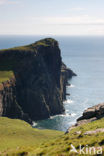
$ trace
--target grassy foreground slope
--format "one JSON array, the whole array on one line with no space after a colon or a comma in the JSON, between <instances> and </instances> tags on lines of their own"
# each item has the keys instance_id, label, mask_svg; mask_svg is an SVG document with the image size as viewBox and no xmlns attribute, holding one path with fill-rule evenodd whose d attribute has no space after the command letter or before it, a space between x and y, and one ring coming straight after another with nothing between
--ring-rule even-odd
<instances>
[{"instance_id":1,"label":"grassy foreground slope","mask_svg":"<svg viewBox=\"0 0 104 156\"><path fill-rule=\"evenodd\" d=\"M32 156L69 156L80 155L78 154L72 153L69 151L73 148L71 148L71 144L73 144L76 148L79 153L79 144L83 147L91 147L95 147L96 149L96 153L94 154L93 149L92 151L92 155L96 155L97 155L97 149L98 147L102 147L104 153L104 131L98 133L98 132L91 134L84 134L89 131L92 132L98 129L104 128L104 118L101 119L81 126L71 130L69 134L63 134L63 132L61 132L50 130L42 130L32 129L30 125L23 121L17 120L13 120L6 118L0 118L0 138L2 141L1 140L0 145L1 155L2 155L6 154L11 156L14 155L21 156L25 155ZM86 154L89 155L91 154Z\"/></svg>"},{"instance_id":2,"label":"grassy foreground slope","mask_svg":"<svg viewBox=\"0 0 104 156\"><path fill-rule=\"evenodd\" d=\"M61 135L63 135L63 132L56 131L52 130L40 130L32 128L29 124L21 120L15 119L11 119L4 117L0 117L0 155L7 155L5 154L10 153L10 156L14 153L17 155L21 155L25 152L23 151L30 151L34 149L39 147L41 143L46 142L47 142L52 139Z\"/></svg>"},{"instance_id":3,"label":"grassy foreground slope","mask_svg":"<svg viewBox=\"0 0 104 156\"><path fill-rule=\"evenodd\" d=\"M50 156L71 156L78 155L83 155L87 153L88 156L90 155L90 147L94 147L96 148L95 153L93 149L92 148L91 155L95 155L97 156L97 152L100 152L99 147L101 147L103 152L104 152L104 131L102 132L98 132L97 134L97 130L100 129L104 130L104 118L101 119L96 121L95 121L91 123L86 124L71 130L70 133L66 134L65 134L59 138L58 138L47 143L46 143L39 148L33 151L33 152L35 155L39 155L43 154L45 156L45 155ZM77 149L78 153L78 154L69 151L73 148L71 148L71 144ZM80 144L82 148L85 147L84 150L84 154L83 152L80 154L80 147L79 149ZM89 132L92 132L89 134L85 134ZM87 148L88 150L88 151L86 150ZM104 153L102 154L103 156L104 154Z\"/></svg>"}]
</instances>

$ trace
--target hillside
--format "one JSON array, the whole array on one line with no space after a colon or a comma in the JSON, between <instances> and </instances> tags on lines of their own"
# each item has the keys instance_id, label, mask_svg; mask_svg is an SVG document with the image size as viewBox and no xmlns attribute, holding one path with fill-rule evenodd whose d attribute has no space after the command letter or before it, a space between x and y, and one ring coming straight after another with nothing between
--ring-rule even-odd
<instances>
[{"instance_id":1,"label":"hillside","mask_svg":"<svg viewBox=\"0 0 104 156\"><path fill-rule=\"evenodd\" d=\"M23 121L16 119L11 119L4 117L0 117L0 140L3 140L1 141L0 142L0 155L4 155L4 154L8 153L8 150L11 154L13 152L22 153L21 150L22 152L24 148L27 149L31 147L32 148L37 148L42 143L47 141L48 142L49 140L59 136L63 135L63 132L56 131L52 130L40 130L33 128L27 123Z\"/></svg>"},{"instance_id":2,"label":"hillside","mask_svg":"<svg viewBox=\"0 0 104 156\"><path fill-rule=\"evenodd\" d=\"M0 141L0 147L1 155L5 155L8 154L8 156L19 156L26 156L24 155L31 156L70 156L79 155L74 153L70 152L71 148L71 144L73 144L79 153L79 144L83 147L85 147L84 151L86 154L86 149L87 147L88 149L88 156L89 154L89 148L91 147L96 147L96 156L101 150L97 149L98 148L104 147L104 118L95 121L78 127L73 129L67 134L63 134L63 132L60 132L52 130L38 130L31 127L30 125L23 121L12 119L4 118L0 118L0 137L2 141L1 143ZM93 149L92 151L92 155L94 155Z\"/></svg>"}]
</instances>

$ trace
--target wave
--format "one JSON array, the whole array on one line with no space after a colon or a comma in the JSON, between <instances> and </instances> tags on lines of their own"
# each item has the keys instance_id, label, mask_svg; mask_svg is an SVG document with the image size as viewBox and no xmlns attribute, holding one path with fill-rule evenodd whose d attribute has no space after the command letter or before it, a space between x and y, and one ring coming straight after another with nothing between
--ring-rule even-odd
<instances>
[{"instance_id":1,"label":"wave","mask_svg":"<svg viewBox=\"0 0 104 156\"><path fill-rule=\"evenodd\" d=\"M76 120L69 122L70 125L69 128L76 123Z\"/></svg>"},{"instance_id":2,"label":"wave","mask_svg":"<svg viewBox=\"0 0 104 156\"><path fill-rule=\"evenodd\" d=\"M37 126L37 123L35 122L34 121L32 125L33 127Z\"/></svg>"},{"instance_id":3,"label":"wave","mask_svg":"<svg viewBox=\"0 0 104 156\"><path fill-rule=\"evenodd\" d=\"M66 109L65 112L69 112L69 109Z\"/></svg>"},{"instance_id":4,"label":"wave","mask_svg":"<svg viewBox=\"0 0 104 156\"><path fill-rule=\"evenodd\" d=\"M50 119L53 119L57 117L57 116L61 116L59 115L53 115L55 116L50 116Z\"/></svg>"},{"instance_id":5,"label":"wave","mask_svg":"<svg viewBox=\"0 0 104 156\"><path fill-rule=\"evenodd\" d=\"M71 116L73 117L77 115L78 114L72 113Z\"/></svg>"},{"instance_id":6,"label":"wave","mask_svg":"<svg viewBox=\"0 0 104 156\"><path fill-rule=\"evenodd\" d=\"M72 84L67 86L69 88L74 88L76 86Z\"/></svg>"},{"instance_id":7,"label":"wave","mask_svg":"<svg viewBox=\"0 0 104 156\"><path fill-rule=\"evenodd\" d=\"M68 112L71 110L68 109L64 112L67 112L65 114L67 115L68 114L73 117L77 115L76 113L72 113Z\"/></svg>"},{"instance_id":8,"label":"wave","mask_svg":"<svg viewBox=\"0 0 104 156\"><path fill-rule=\"evenodd\" d=\"M69 99L68 98L65 102L64 100L64 104L69 104L75 102Z\"/></svg>"},{"instance_id":9,"label":"wave","mask_svg":"<svg viewBox=\"0 0 104 156\"><path fill-rule=\"evenodd\" d=\"M64 113L66 114L61 114L49 117L51 118L49 119L53 119L57 117L67 117L72 116L73 117L77 115L74 113Z\"/></svg>"},{"instance_id":10,"label":"wave","mask_svg":"<svg viewBox=\"0 0 104 156\"><path fill-rule=\"evenodd\" d=\"M60 115L55 115L50 117L50 119L53 119L57 117L63 117L67 115L65 114L58 114Z\"/></svg>"}]
</instances>

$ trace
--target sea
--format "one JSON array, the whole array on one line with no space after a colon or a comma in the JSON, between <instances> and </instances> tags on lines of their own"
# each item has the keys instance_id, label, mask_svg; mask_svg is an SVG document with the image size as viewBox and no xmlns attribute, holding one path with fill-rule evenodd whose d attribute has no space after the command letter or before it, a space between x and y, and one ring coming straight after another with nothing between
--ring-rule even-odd
<instances>
[{"instance_id":1,"label":"sea","mask_svg":"<svg viewBox=\"0 0 104 156\"><path fill-rule=\"evenodd\" d=\"M58 40L61 51L62 61L78 75L69 80L70 86L67 86L67 93L70 93L70 96L67 96L67 100L64 103L65 110L65 114L62 114L50 117L49 119L37 121L34 121L33 127L41 129L52 129L56 130L65 131L76 122L76 119L81 116L84 110L88 108L97 104L102 103L104 102L104 36L36 36L16 35L0 35L0 49L4 49L28 44L33 43L38 40L42 39L46 37L52 37Z\"/></svg>"}]
</instances>

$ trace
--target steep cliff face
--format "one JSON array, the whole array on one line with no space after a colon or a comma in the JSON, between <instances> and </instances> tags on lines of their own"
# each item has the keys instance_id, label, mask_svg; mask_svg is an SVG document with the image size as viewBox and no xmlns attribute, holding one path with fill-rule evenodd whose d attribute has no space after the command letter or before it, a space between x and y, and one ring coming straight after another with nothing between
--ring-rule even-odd
<instances>
[{"instance_id":1,"label":"steep cliff face","mask_svg":"<svg viewBox=\"0 0 104 156\"><path fill-rule=\"evenodd\" d=\"M61 82L61 91L62 99L65 100L66 100L66 93L67 95L66 90L66 85L71 85L69 84L68 83L68 79L72 78L73 76L77 76L71 69L67 68L65 64L62 62L61 69L60 84Z\"/></svg>"},{"instance_id":2,"label":"steep cliff face","mask_svg":"<svg viewBox=\"0 0 104 156\"><path fill-rule=\"evenodd\" d=\"M16 91L15 80L13 79L9 80L11 81L7 81L1 84L0 85L0 116L4 116L12 118L16 118L24 120L30 123L31 125L32 121L29 117L28 114L24 113L22 109L19 105L16 98Z\"/></svg>"},{"instance_id":3,"label":"steep cliff face","mask_svg":"<svg viewBox=\"0 0 104 156\"><path fill-rule=\"evenodd\" d=\"M67 69L65 65L63 64L62 63L59 46L58 47L58 42L53 39L48 38L50 39L47 39L41 40L35 43L28 46L23 47L19 47L6 50L0 51L0 66L2 66L2 71L11 71L13 72L13 76L9 80L5 82L0 84L0 116L5 116L13 118L18 118L22 119L31 123L31 120L35 120L48 118L52 115L59 114L64 112L64 109L62 101L65 99L66 93L66 89L67 79L72 77L74 74L71 70Z\"/></svg>"}]
</instances>

